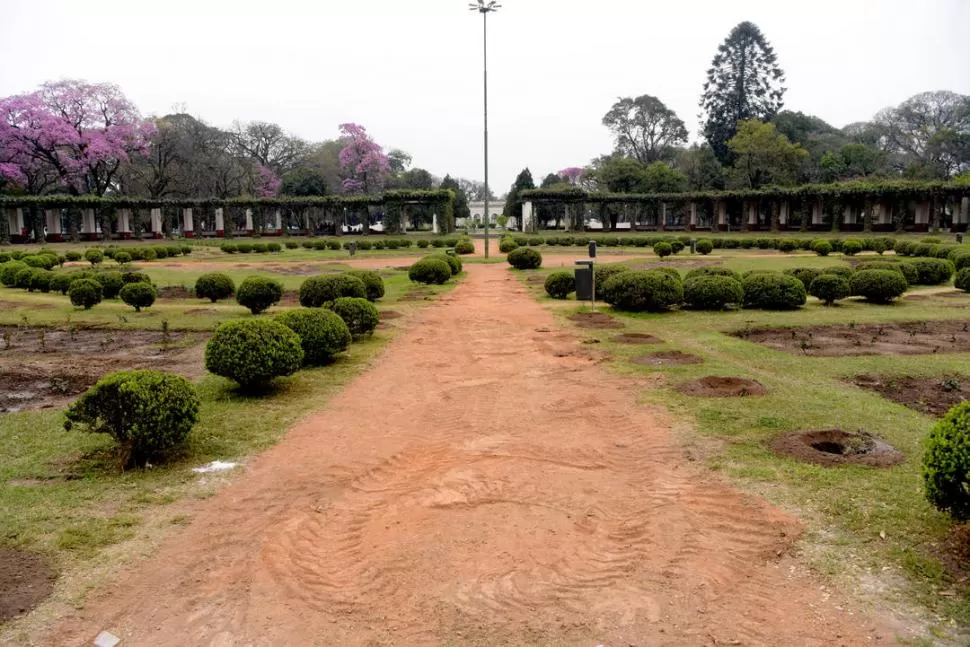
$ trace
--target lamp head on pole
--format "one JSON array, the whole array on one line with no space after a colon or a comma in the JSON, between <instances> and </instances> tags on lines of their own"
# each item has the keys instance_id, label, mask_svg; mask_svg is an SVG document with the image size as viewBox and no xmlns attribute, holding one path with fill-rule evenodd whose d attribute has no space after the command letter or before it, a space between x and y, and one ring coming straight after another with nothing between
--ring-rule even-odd
<instances>
[{"instance_id":1,"label":"lamp head on pole","mask_svg":"<svg viewBox=\"0 0 970 647\"><path fill-rule=\"evenodd\" d=\"M487 2L484 0L477 0L477 3L473 3L469 4L469 10L485 14L496 11L503 6L494 0L490 0Z\"/></svg>"}]
</instances>

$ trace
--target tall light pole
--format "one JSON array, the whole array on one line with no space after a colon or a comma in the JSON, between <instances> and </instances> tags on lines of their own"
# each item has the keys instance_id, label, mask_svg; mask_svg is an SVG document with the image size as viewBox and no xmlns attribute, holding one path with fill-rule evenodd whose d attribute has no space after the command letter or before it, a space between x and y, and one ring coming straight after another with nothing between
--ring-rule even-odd
<instances>
[{"instance_id":1,"label":"tall light pole","mask_svg":"<svg viewBox=\"0 0 970 647\"><path fill-rule=\"evenodd\" d=\"M477 0L477 3L469 4L469 10L481 13L483 20L483 51L484 55L483 64L484 98L484 200L484 217L485 221L484 244L484 253L486 260L489 256L489 228L490 224L489 203L488 150L488 94L487 71L487 17L489 13L497 11L502 5L493 0Z\"/></svg>"}]
</instances>

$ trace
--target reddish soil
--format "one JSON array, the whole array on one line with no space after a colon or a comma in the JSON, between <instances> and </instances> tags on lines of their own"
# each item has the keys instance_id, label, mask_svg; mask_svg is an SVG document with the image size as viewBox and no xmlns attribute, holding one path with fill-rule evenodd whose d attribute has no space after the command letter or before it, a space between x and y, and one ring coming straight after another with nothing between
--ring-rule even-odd
<instances>
[{"instance_id":1,"label":"reddish soil","mask_svg":"<svg viewBox=\"0 0 970 647\"><path fill-rule=\"evenodd\" d=\"M868 434L846 432L839 429L803 431L787 433L775 439L771 444L771 449L777 453L800 460L830 467L846 464L853 464L871 467L888 467L902 463L905 458L903 454L882 440Z\"/></svg>"},{"instance_id":2,"label":"reddish soil","mask_svg":"<svg viewBox=\"0 0 970 647\"><path fill-rule=\"evenodd\" d=\"M40 555L7 547L0 547L0 623L27 612L53 592L54 575L46 559Z\"/></svg>"},{"instance_id":3,"label":"reddish soil","mask_svg":"<svg viewBox=\"0 0 970 647\"><path fill-rule=\"evenodd\" d=\"M158 299L196 299L197 297L193 291L183 286L166 286L158 289Z\"/></svg>"},{"instance_id":4,"label":"reddish soil","mask_svg":"<svg viewBox=\"0 0 970 647\"><path fill-rule=\"evenodd\" d=\"M160 369L194 378L202 373L202 342L207 335L197 334L170 333L166 342L161 332L111 329L78 329L73 332L56 329L7 326L0 329L0 413L63 407L104 375L113 371L140 368Z\"/></svg>"},{"instance_id":5,"label":"reddish soil","mask_svg":"<svg viewBox=\"0 0 970 647\"><path fill-rule=\"evenodd\" d=\"M687 365L703 363L703 359L697 356L679 351L662 351L646 355L635 357L631 359L632 363L641 365L656 366Z\"/></svg>"},{"instance_id":6,"label":"reddish soil","mask_svg":"<svg viewBox=\"0 0 970 647\"><path fill-rule=\"evenodd\" d=\"M588 329L616 329L625 327L625 324L604 313L594 312L584 312L571 315L567 318L579 328Z\"/></svg>"},{"instance_id":7,"label":"reddish soil","mask_svg":"<svg viewBox=\"0 0 970 647\"><path fill-rule=\"evenodd\" d=\"M379 315L381 320L384 321L400 318L404 315L399 312L391 310L380 310Z\"/></svg>"},{"instance_id":8,"label":"reddish soil","mask_svg":"<svg viewBox=\"0 0 970 647\"><path fill-rule=\"evenodd\" d=\"M837 325L773 328L735 331L732 335L782 351L813 356L900 355L970 352L970 321L933 321L856 325Z\"/></svg>"},{"instance_id":9,"label":"reddish soil","mask_svg":"<svg viewBox=\"0 0 970 647\"><path fill-rule=\"evenodd\" d=\"M680 385L679 390L684 394L697 397L737 397L758 396L767 394L767 390L758 381L738 377L709 376L691 381Z\"/></svg>"},{"instance_id":10,"label":"reddish soil","mask_svg":"<svg viewBox=\"0 0 970 647\"><path fill-rule=\"evenodd\" d=\"M828 597L789 551L801 528L796 519L753 496L740 493L688 458L663 412L637 406L637 383L604 371L587 357L557 357L559 349L579 346L575 337L536 336L535 328L557 329L555 321L517 282L505 282L505 267L478 265L447 298L417 312L372 367L331 400L326 410L290 430L284 440L251 461L240 478L211 498L193 504L192 523L171 537L152 558L120 575L45 638L45 644L88 646L99 631L110 630L126 645L625 645L888 645L894 630L842 596Z\"/></svg>"},{"instance_id":11,"label":"reddish soil","mask_svg":"<svg viewBox=\"0 0 970 647\"><path fill-rule=\"evenodd\" d=\"M941 417L951 408L970 398L970 377L963 375L947 375L940 377L887 376L872 375L858 375L850 381L857 386L877 392L884 397L926 414Z\"/></svg>"},{"instance_id":12,"label":"reddish soil","mask_svg":"<svg viewBox=\"0 0 970 647\"><path fill-rule=\"evenodd\" d=\"M658 344L663 343L663 340L647 333L627 333L615 336L609 341L622 344L642 345L651 344Z\"/></svg>"}]
</instances>

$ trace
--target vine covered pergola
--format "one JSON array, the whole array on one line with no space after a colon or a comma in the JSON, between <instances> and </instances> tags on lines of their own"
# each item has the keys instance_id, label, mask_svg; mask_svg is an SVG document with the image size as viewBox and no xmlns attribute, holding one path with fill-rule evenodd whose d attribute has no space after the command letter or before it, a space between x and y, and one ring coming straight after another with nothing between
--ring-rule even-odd
<instances>
[{"instance_id":1,"label":"vine covered pergola","mask_svg":"<svg viewBox=\"0 0 970 647\"><path fill-rule=\"evenodd\" d=\"M578 187L522 191L520 198L523 205L522 231L534 232L551 219L564 222L568 231L583 231L591 217L599 220L604 229L616 229L619 223L629 223L629 229L649 231L684 230L738 231L861 231L868 232L944 230L965 231L970 223L970 185L950 182L898 182L855 183L774 187L757 190L718 191L663 194L590 193Z\"/></svg>"},{"instance_id":2,"label":"vine covered pergola","mask_svg":"<svg viewBox=\"0 0 970 647\"><path fill-rule=\"evenodd\" d=\"M416 205L433 209L436 229L439 233L452 233L455 229L453 209L454 193L450 190L393 190L377 195L326 196L322 197L142 199L137 198L56 195L34 196L0 196L0 242L22 242L32 238L38 241L84 240L141 238L144 234L157 238L180 234L186 238L246 236L341 234L345 225L357 220L366 234L377 216L383 216L384 230L389 233L405 232L409 210Z\"/></svg>"}]
</instances>

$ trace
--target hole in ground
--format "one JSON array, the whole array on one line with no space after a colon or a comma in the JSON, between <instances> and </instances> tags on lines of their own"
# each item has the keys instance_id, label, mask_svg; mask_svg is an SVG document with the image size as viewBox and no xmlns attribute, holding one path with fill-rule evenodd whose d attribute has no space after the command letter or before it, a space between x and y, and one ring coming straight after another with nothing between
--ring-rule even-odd
<instances>
[{"instance_id":1,"label":"hole in ground","mask_svg":"<svg viewBox=\"0 0 970 647\"><path fill-rule=\"evenodd\" d=\"M849 463L873 467L889 467L901 463L905 458L903 454L880 438L861 430L857 432L847 432L840 429L823 429L791 432L778 437L771 442L770 447L776 453L803 461L825 466L836 466Z\"/></svg>"}]
</instances>

